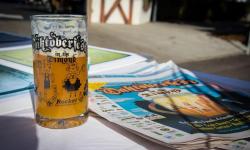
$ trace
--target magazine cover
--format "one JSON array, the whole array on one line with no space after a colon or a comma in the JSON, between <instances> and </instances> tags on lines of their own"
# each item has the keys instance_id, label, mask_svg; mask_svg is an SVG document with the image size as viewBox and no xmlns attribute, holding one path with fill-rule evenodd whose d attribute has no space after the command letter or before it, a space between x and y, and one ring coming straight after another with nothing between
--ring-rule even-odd
<instances>
[{"instance_id":1,"label":"magazine cover","mask_svg":"<svg viewBox=\"0 0 250 150\"><path fill-rule=\"evenodd\" d=\"M202 82L193 74L186 70L181 70L173 62L169 62L164 69L142 75L109 75L95 76L91 78L89 87L92 95L90 108L98 114L111 121L129 129L165 143L172 144L177 147L192 145L192 149L196 145L200 145L196 148L204 147L209 142L211 147L216 147L216 144L225 144L237 139L245 138L250 136L250 108L249 106L250 98L246 95L233 92L214 84L209 85Z\"/></svg>"}]
</instances>

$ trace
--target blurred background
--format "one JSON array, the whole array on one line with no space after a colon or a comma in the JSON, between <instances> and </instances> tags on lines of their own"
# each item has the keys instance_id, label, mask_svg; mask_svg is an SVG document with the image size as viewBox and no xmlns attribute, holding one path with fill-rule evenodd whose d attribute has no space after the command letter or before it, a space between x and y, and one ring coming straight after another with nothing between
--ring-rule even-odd
<instances>
[{"instance_id":1,"label":"blurred background","mask_svg":"<svg viewBox=\"0 0 250 150\"><path fill-rule=\"evenodd\" d=\"M159 62L164 62L171 60L183 67L192 70L215 74L250 81L250 19L250 1L246 0L148 0L1 0L0 5L0 32L9 32L24 36L30 37L31 33L30 26L30 15L39 14L82 14L88 16L89 41L90 45L109 48L138 53L145 56L151 57Z\"/></svg>"}]
</instances>

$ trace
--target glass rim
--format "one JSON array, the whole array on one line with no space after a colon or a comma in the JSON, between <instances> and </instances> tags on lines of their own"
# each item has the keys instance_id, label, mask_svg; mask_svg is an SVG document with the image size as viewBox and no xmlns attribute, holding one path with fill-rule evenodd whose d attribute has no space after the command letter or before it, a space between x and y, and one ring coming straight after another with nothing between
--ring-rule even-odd
<instances>
[{"instance_id":1,"label":"glass rim","mask_svg":"<svg viewBox=\"0 0 250 150\"><path fill-rule=\"evenodd\" d=\"M86 19L86 15L79 15L63 14L45 14L43 15L34 15L30 16L30 19L33 20L62 20L77 19Z\"/></svg>"}]
</instances>

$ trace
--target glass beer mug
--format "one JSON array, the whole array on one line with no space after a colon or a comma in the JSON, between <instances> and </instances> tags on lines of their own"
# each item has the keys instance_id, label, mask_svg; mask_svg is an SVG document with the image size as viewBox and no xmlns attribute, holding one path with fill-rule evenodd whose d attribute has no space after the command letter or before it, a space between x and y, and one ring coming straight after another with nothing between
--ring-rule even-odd
<instances>
[{"instance_id":1,"label":"glass beer mug","mask_svg":"<svg viewBox=\"0 0 250 150\"><path fill-rule=\"evenodd\" d=\"M77 126L84 123L88 116L88 101L87 62L87 57L88 51L87 40L86 17L79 15L35 15L31 17L32 38L33 58L34 81L35 85L35 108L36 122L43 127L52 128L67 128Z\"/></svg>"}]
</instances>

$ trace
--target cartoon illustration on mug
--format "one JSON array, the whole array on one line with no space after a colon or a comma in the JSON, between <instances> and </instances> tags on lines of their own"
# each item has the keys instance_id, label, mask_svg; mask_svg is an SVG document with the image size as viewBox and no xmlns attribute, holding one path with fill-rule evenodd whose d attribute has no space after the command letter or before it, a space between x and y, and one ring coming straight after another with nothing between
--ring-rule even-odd
<instances>
[{"instance_id":1,"label":"cartoon illustration on mug","mask_svg":"<svg viewBox=\"0 0 250 150\"><path fill-rule=\"evenodd\" d=\"M54 85L53 84L51 88L53 89L53 94L51 98L47 101L47 105L49 106L53 106L51 105L55 104L56 100L57 100L57 96L58 92L57 91L57 87Z\"/></svg>"},{"instance_id":2,"label":"cartoon illustration on mug","mask_svg":"<svg viewBox=\"0 0 250 150\"><path fill-rule=\"evenodd\" d=\"M69 93L70 91L70 98L73 94L74 97L76 97L77 92L81 85L81 83L79 77L79 71L78 67L76 63L69 63L67 67L66 68L67 72L66 79L64 81L64 86L63 84L64 89L68 91Z\"/></svg>"},{"instance_id":3,"label":"cartoon illustration on mug","mask_svg":"<svg viewBox=\"0 0 250 150\"><path fill-rule=\"evenodd\" d=\"M47 98L48 95L52 95L48 93L52 92L51 91L50 88L51 88L54 81L54 76L51 72L51 63L49 61L45 60L44 61L44 67L43 65L44 70L43 68L44 74L43 72L44 76L43 84L44 86L44 96Z\"/></svg>"}]
</instances>

